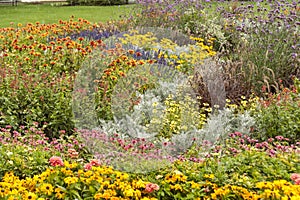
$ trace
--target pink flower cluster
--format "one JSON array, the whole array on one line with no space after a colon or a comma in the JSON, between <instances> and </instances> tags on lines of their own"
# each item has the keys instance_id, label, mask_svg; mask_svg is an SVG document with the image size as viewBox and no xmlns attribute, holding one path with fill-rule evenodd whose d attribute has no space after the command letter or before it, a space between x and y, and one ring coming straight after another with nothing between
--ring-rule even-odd
<instances>
[{"instance_id":1,"label":"pink flower cluster","mask_svg":"<svg viewBox=\"0 0 300 200\"><path fill-rule=\"evenodd\" d=\"M159 185L152 183L148 183L147 185L146 183L145 191L148 193L150 193L154 191L158 191L160 187L159 186Z\"/></svg>"},{"instance_id":2,"label":"pink flower cluster","mask_svg":"<svg viewBox=\"0 0 300 200\"><path fill-rule=\"evenodd\" d=\"M293 180L296 185L300 185L300 174L294 173L291 175L291 180Z\"/></svg>"},{"instance_id":3,"label":"pink flower cluster","mask_svg":"<svg viewBox=\"0 0 300 200\"><path fill-rule=\"evenodd\" d=\"M64 166L64 163L61 157L56 156L52 156L49 161L51 166Z\"/></svg>"},{"instance_id":4,"label":"pink flower cluster","mask_svg":"<svg viewBox=\"0 0 300 200\"><path fill-rule=\"evenodd\" d=\"M84 169L87 170L91 170L93 166L99 166L102 164L98 161L100 160L94 159L93 158L90 162L84 165Z\"/></svg>"}]
</instances>

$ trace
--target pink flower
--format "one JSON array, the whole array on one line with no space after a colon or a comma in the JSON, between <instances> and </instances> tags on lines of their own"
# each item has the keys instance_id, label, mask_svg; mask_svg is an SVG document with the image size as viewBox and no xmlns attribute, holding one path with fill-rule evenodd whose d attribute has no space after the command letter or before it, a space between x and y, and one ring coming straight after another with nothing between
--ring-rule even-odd
<instances>
[{"instance_id":1,"label":"pink flower","mask_svg":"<svg viewBox=\"0 0 300 200\"><path fill-rule=\"evenodd\" d=\"M101 165L102 164L98 161L100 160L94 159L93 158L90 162L84 165L84 169L87 170L91 170L93 166L97 166L96 167Z\"/></svg>"},{"instance_id":2,"label":"pink flower","mask_svg":"<svg viewBox=\"0 0 300 200\"><path fill-rule=\"evenodd\" d=\"M294 181L296 185L300 185L300 174L294 173L291 175L291 180L293 180Z\"/></svg>"},{"instance_id":3,"label":"pink flower","mask_svg":"<svg viewBox=\"0 0 300 200\"><path fill-rule=\"evenodd\" d=\"M102 164L98 161L100 160L94 159L93 158L90 162L91 165L94 166L99 166Z\"/></svg>"},{"instance_id":4,"label":"pink flower","mask_svg":"<svg viewBox=\"0 0 300 200\"><path fill-rule=\"evenodd\" d=\"M282 136L276 136L275 138L280 141L284 140L284 137Z\"/></svg>"},{"instance_id":5,"label":"pink flower","mask_svg":"<svg viewBox=\"0 0 300 200\"><path fill-rule=\"evenodd\" d=\"M62 158L57 156L52 156L49 161L51 166L64 166L64 164Z\"/></svg>"},{"instance_id":6,"label":"pink flower","mask_svg":"<svg viewBox=\"0 0 300 200\"><path fill-rule=\"evenodd\" d=\"M93 165L90 163L88 163L84 165L84 169L87 170L91 170Z\"/></svg>"},{"instance_id":7,"label":"pink flower","mask_svg":"<svg viewBox=\"0 0 300 200\"><path fill-rule=\"evenodd\" d=\"M154 191L158 191L160 187L159 186L159 185L152 183L148 183L147 185L146 183L145 191L148 193L150 193Z\"/></svg>"},{"instance_id":8,"label":"pink flower","mask_svg":"<svg viewBox=\"0 0 300 200\"><path fill-rule=\"evenodd\" d=\"M69 157L74 158L78 158L79 153L74 149L68 149L68 153Z\"/></svg>"}]
</instances>

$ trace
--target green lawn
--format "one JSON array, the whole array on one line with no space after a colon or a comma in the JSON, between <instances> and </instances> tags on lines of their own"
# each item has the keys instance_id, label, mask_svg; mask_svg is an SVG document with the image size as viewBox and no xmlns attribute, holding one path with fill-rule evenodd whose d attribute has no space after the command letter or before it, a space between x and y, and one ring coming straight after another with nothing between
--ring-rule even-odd
<instances>
[{"instance_id":1,"label":"green lawn","mask_svg":"<svg viewBox=\"0 0 300 200\"><path fill-rule=\"evenodd\" d=\"M72 14L76 18L83 18L92 22L103 22L114 19L118 19L125 14L128 14L132 10L134 5L110 6L68 6L48 4L28 5L20 4L14 7L10 5L0 5L0 27L5 27L10 26L10 22L25 24L29 22L33 23L38 21L38 22L47 24L50 23L57 23L59 19L65 20L69 19Z\"/></svg>"}]
</instances>

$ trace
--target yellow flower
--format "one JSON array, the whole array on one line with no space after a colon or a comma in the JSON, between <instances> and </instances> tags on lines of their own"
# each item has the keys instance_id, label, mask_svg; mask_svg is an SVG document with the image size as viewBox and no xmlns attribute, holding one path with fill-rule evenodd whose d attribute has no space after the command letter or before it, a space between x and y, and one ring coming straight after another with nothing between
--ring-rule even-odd
<instances>
[{"instance_id":1,"label":"yellow flower","mask_svg":"<svg viewBox=\"0 0 300 200\"><path fill-rule=\"evenodd\" d=\"M273 197L275 197L275 199L280 199L281 195L279 190L275 189L273 192Z\"/></svg>"},{"instance_id":2,"label":"yellow flower","mask_svg":"<svg viewBox=\"0 0 300 200\"><path fill-rule=\"evenodd\" d=\"M84 175L84 170L80 169L79 169L77 173L78 173L78 176Z\"/></svg>"},{"instance_id":3,"label":"yellow flower","mask_svg":"<svg viewBox=\"0 0 300 200\"><path fill-rule=\"evenodd\" d=\"M31 192L27 192L29 193L26 193L23 197L24 200L36 200L37 199L37 195Z\"/></svg>"},{"instance_id":4,"label":"yellow flower","mask_svg":"<svg viewBox=\"0 0 300 200\"><path fill-rule=\"evenodd\" d=\"M89 170L85 172L84 171L84 176L87 177L88 177L92 176L94 172L90 170Z\"/></svg>"},{"instance_id":5,"label":"yellow flower","mask_svg":"<svg viewBox=\"0 0 300 200\"><path fill-rule=\"evenodd\" d=\"M132 185L136 188L145 188L146 184L144 181L140 180L136 181L133 181L133 184Z\"/></svg>"},{"instance_id":6,"label":"yellow flower","mask_svg":"<svg viewBox=\"0 0 300 200\"><path fill-rule=\"evenodd\" d=\"M8 199L9 200L19 200L19 198L14 196L15 195L10 195Z\"/></svg>"},{"instance_id":7,"label":"yellow flower","mask_svg":"<svg viewBox=\"0 0 300 200\"><path fill-rule=\"evenodd\" d=\"M2 179L4 181L2 182L10 183L14 183L14 182L19 180L19 178L15 176L14 176L13 172L9 172L5 174Z\"/></svg>"},{"instance_id":8,"label":"yellow flower","mask_svg":"<svg viewBox=\"0 0 300 200\"><path fill-rule=\"evenodd\" d=\"M217 199L217 195L214 193L212 193L211 196L212 199L215 200Z\"/></svg>"},{"instance_id":9,"label":"yellow flower","mask_svg":"<svg viewBox=\"0 0 300 200\"><path fill-rule=\"evenodd\" d=\"M56 195L55 193L55 197L58 199L63 199L65 194L62 190L63 189L57 188L55 190Z\"/></svg>"},{"instance_id":10,"label":"yellow flower","mask_svg":"<svg viewBox=\"0 0 300 200\"><path fill-rule=\"evenodd\" d=\"M218 199L218 197L223 197L229 193L230 193L230 190L228 188L224 187L220 188L218 188L214 189L214 193L211 194L212 199Z\"/></svg>"},{"instance_id":11,"label":"yellow flower","mask_svg":"<svg viewBox=\"0 0 300 200\"><path fill-rule=\"evenodd\" d=\"M191 188L194 189L199 188L201 185L197 183L196 183L193 181L189 182L191 183Z\"/></svg>"},{"instance_id":12,"label":"yellow flower","mask_svg":"<svg viewBox=\"0 0 300 200\"><path fill-rule=\"evenodd\" d=\"M261 189L266 188L272 188L272 184L269 182L258 182L257 184L256 182L256 187Z\"/></svg>"},{"instance_id":13,"label":"yellow flower","mask_svg":"<svg viewBox=\"0 0 300 200\"><path fill-rule=\"evenodd\" d=\"M78 178L76 177L66 177L64 180L64 182L68 184L68 185L78 182Z\"/></svg>"},{"instance_id":14,"label":"yellow flower","mask_svg":"<svg viewBox=\"0 0 300 200\"><path fill-rule=\"evenodd\" d=\"M66 168L66 167L62 168L61 167L61 172L64 173L64 174L69 176L73 174L73 172L71 170L67 169Z\"/></svg>"},{"instance_id":15,"label":"yellow flower","mask_svg":"<svg viewBox=\"0 0 300 200\"><path fill-rule=\"evenodd\" d=\"M48 183L45 183L41 185L40 190L42 192L48 195L51 195L53 191L53 186L52 185Z\"/></svg>"},{"instance_id":16,"label":"yellow flower","mask_svg":"<svg viewBox=\"0 0 300 200\"><path fill-rule=\"evenodd\" d=\"M178 57L177 55L170 55L170 58L175 59L179 58Z\"/></svg>"},{"instance_id":17,"label":"yellow flower","mask_svg":"<svg viewBox=\"0 0 300 200\"><path fill-rule=\"evenodd\" d=\"M190 39L198 42L204 42L204 39L195 37L190 37Z\"/></svg>"},{"instance_id":18,"label":"yellow flower","mask_svg":"<svg viewBox=\"0 0 300 200\"><path fill-rule=\"evenodd\" d=\"M288 200L289 199L288 196L285 196L281 197L281 200Z\"/></svg>"},{"instance_id":19,"label":"yellow flower","mask_svg":"<svg viewBox=\"0 0 300 200\"><path fill-rule=\"evenodd\" d=\"M0 197L4 197L9 194L9 190L5 188L2 188L0 185Z\"/></svg>"},{"instance_id":20,"label":"yellow flower","mask_svg":"<svg viewBox=\"0 0 300 200\"><path fill-rule=\"evenodd\" d=\"M131 188L130 188L124 191L125 198L126 197L133 197L134 195L134 190Z\"/></svg>"},{"instance_id":21,"label":"yellow flower","mask_svg":"<svg viewBox=\"0 0 300 200\"><path fill-rule=\"evenodd\" d=\"M299 200L300 199L299 196L293 196L292 195L291 200Z\"/></svg>"},{"instance_id":22,"label":"yellow flower","mask_svg":"<svg viewBox=\"0 0 300 200\"><path fill-rule=\"evenodd\" d=\"M79 165L76 163L69 163L68 161L64 161L64 166L67 168L72 169L77 167Z\"/></svg>"},{"instance_id":23,"label":"yellow flower","mask_svg":"<svg viewBox=\"0 0 300 200\"><path fill-rule=\"evenodd\" d=\"M102 194L101 193L97 193L94 195L94 199L96 200L100 200L102 198Z\"/></svg>"},{"instance_id":24,"label":"yellow flower","mask_svg":"<svg viewBox=\"0 0 300 200\"><path fill-rule=\"evenodd\" d=\"M212 178L214 178L214 174L208 174L210 175L206 174L205 173L204 178L214 179Z\"/></svg>"},{"instance_id":25,"label":"yellow flower","mask_svg":"<svg viewBox=\"0 0 300 200\"><path fill-rule=\"evenodd\" d=\"M263 194L264 197L267 198L271 198L272 196L272 191L268 189L266 189Z\"/></svg>"}]
</instances>

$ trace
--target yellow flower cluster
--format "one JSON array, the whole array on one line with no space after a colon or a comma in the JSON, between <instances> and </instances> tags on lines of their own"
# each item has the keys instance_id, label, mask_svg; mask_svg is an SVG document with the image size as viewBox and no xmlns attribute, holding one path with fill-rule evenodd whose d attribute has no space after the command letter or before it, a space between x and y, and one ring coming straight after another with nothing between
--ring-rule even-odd
<instances>
[{"instance_id":1,"label":"yellow flower cluster","mask_svg":"<svg viewBox=\"0 0 300 200\"><path fill-rule=\"evenodd\" d=\"M196 41L196 45L189 45L182 47L177 44L171 40L166 38L158 39L153 32L149 32L145 34L140 34L138 30L134 30L127 34L123 34L124 38L119 38L120 42L124 45L130 44L142 48L146 50L151 50L159 52L158 58L164 58L168 60L169 64L174 65L176 62L176 69L181 71L186 72L193 69L196 64L201 64L201 61L208 57L217 55L213 48L213 44L214 38L207 40L205 44L203 38L196 38L192 37L189 39Z\"/></svg>"},{"instance_id":2,"label":"yellow flower cluster","mask_svg":"<svg viewBox=\"0 0 300 200\"><path fill-rule=\"evenodd\" d=\"M257 110L259 99L259 97L252 95L247 100L245 96L241 96L240 98L241 100L239 102L235 103L230 101L232 100L226 99L226 107L238 110L240 112L246 111L247 110L253 112Z\"/></svg>"},{"instance_id":3,"label":"yellow flower cluster","mask_svg":"<svg viewBox=\"0 0 300 200\"><path fill-rule=\"evenodd\" d=\"M170 187L171 191L184 192L184 186L185 184L189 184L194 188L198 187L199 185L196 183L192 181L193 182L187 181L187 178L189 177L186 176L181 172L177 170L175 170L175 171L166 175L164 181L162 182L170 185Z\"/></svg>"},{"instance_id":4,"label":"yellow flower cluster","mask_svg":"<svg viewBox=\"0 0 300 200\"><path fill-rule=\"evenodd\" d=\"M272 182L258 182L255 187L259 189L258 191L250 191L245 188L238 186L230 185L226 185L220 188L215 188L213 193L211 193L211 199L230 199L230 197L235 196L241 197L243 199L247 200L270 199L292 200L296 200L299 199L300 193L300 185L295 185L285 180L276 180Z\"/></svg>"},{"instance_id":5,"label":"yellow flower cluster","mask_svg":"<svg viewBox=\"0 0 300 200\"><path fill-rule=\"evenodd\" d=\"M135 199L154 200L151 194L144 189L151 183L140 180L131 180L128 174L116 171L109 167L94 167L90 170L86 171L81 169L76 169L77 164L72 164L65 162L65 163L69 168L63 167L52 169L48 169L42 173L31 178L21 179L13 174L12 172L6 173L2 180L0 183L0 199L26 199L34 200L38 199L40 200L49 198L62 199L68 198L69 199L73 199L79 196L82 197L87 197L95 199ZM69 173L65 173L67 169Z\"/></svg>"},{"instance_id":6,"label":"yellow flower cluster","mask_svg":"<svg viewBox=\"0 0 300 200\"><path fill-rule=\"evenodd\" d=\"M165 180L166 182L171 183L175 183L186 182L187 180L187 176L186 176L181 172L176 170L176 171L173 172L175 173L168 174L166 175Z\"/></svg>"},{"instance_id":7,"label":"yellow flower cluster","mask_svg":"<svg viewBox=\"0 0 300 200\"><path fill-rule=\"evenodd\" d=\"M131 30L129 34L123 34L124 38L119 38L120 42L125 45L129 44L143 48L147 49L152 48L153 48L153 44L156 44L157 42L157 38L153 36L155 35L153 33L149 32L145 34L138 34L140 33L136 30Z\"/></svg>"},{"instance_id":8,"label":"yellow flower cluster","mask_svg":"<svg viewBox=\"0 0 300 200\"><path fill-rule=\"evenodd\" d=\"M299 199L300 195L300 185L295 185L285 180L276 180L272 182L260 182L256 184L256 187L263 190L259 195L260 198L263 199L280 199L287 200L289 199L294 200Z\"/></svg>"},{"instance_id":9,"label":"yellow flower cluster","mask_svg":"<svg viewBox=\"0 0 300 200\"><path fill-rule=\"evenodd\" d=\"M199 111L197 107L198 103L191 97L187 95L180 100L174 100L173 96L169 95L164 102L166 108L164 111L164 115L162 121L154 120L154 122L161 123L162 127L163 127L160 132L160 136L167 138L171 137L174 134L180 134L181 132L185 132L191 130L195 128L201 128L206 122L207 118L205 114L204 109Z\"/></svg>"}]
</instances>

